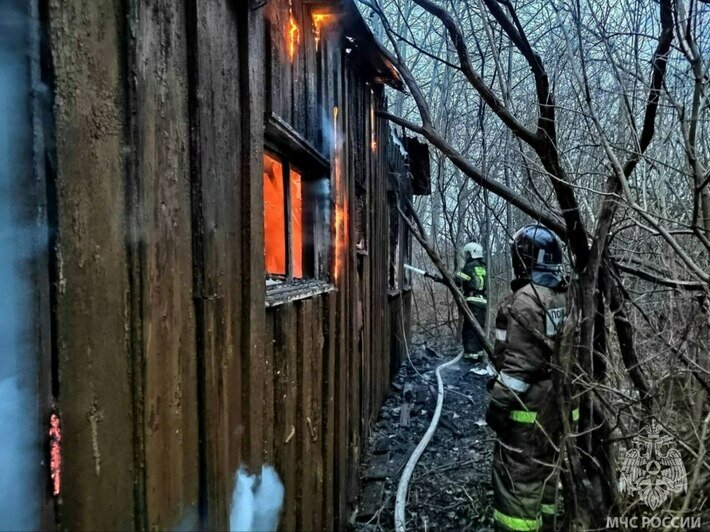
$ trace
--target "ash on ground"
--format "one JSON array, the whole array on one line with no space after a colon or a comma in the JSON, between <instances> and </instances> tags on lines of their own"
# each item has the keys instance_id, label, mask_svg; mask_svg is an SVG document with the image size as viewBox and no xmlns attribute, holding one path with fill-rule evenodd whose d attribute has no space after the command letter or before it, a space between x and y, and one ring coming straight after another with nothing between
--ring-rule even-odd
<instances>
[{"instance_id":1,"label":"ash on ground","mask_svg":"<svg viewBox=\"0 0 710 532\"><path fill-rule=\"evenodd\" d=\"M481 531L492 530L491 488L490 479L494 435L484 422L488 396L485 385L488 378L481 366L462 359L454 366L442 371L445 388L445 396L441 418L435 434L416 466L410 485L406 508L407 530L464 530ZM394 381L369 440L361 470L362 489L358 511L353 517L353 528L360 531L393 530L395 497L401 473L410 455L423 436L433 416L436 404L436 367L456 356L460 350L459 346L427 346L410 344L410 360L406 360Z\"/></svg>"}]
</instances>

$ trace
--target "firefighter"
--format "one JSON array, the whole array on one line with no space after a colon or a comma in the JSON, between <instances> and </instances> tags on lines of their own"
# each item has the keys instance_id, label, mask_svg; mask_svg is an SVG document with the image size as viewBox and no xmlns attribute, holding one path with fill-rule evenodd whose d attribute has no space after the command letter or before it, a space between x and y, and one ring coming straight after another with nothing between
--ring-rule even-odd
<instances>
[{"instance_id":1,"label":"firefighter","mask_svg":"<svg viewBox=\"0 0 710 532\"><path fill-rule=\"evenodd\" d=\"M456 283L462 290L470 309L480 326L484 327L487 312L486 279L487 274L482 247L479 243L471 242L463 246L460 253L463 264L462 268L456 272L454 279ZM464 357L475 362L483 359L483 347L479 338L470 324L464 319L462 330L462 336L464 351Z\"/></svg>"},{"instance_id":2,"label":"firefighter","mask_svg":"<svg viewBox=\"0 0 710 532\"><path fill-rule=\"evenodd\" d=\"M552 530L557 510L558 473L555 465L558 442L561 427L554 401L550 370L550 360L554 339L564 320L566 303L566 284L563 273L562 249L557 237L546 227L534 224L525 226L516 233L510 246L515 280L510 284L513 291L501 304L496 315L496 341L492 362L497 372L496 378L489 382L490 400L486 420L497 436L494 452L492 479L494 495L493 506L496 531L513 531ZM578 409L569 413L574 423L578 417Z\"/></svg>"}]
</instances>

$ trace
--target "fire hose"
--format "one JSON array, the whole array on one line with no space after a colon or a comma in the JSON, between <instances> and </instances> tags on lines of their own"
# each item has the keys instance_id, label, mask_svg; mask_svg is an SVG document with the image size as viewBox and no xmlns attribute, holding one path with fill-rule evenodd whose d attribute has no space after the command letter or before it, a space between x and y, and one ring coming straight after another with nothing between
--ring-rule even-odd
<instances>
[{"instance_id":1,"label":"fire hose","mask_svg":"<svg viewBox=\"0 0 710 532\"><path fill-rule=\"evenodd\" d=\"M417 463L431 440L437 428L443 407L444 393L444 386L441 371L457 363L464 356L462 352L453 359L438 366L435 372L437 380L437 402L434 414L425 434L410 456L400 478L396 495L394 520L396 532L406 532L405 520L405 509L410 481ZM404 268L418 274L431 278L437 282L444 282L443 278L405 263ZM485 360L490 375L497 376L497 372L489 360Z\"/></svg>"},{"instance_id":2,"label":"fire hose","mask_svg":"<svg viewBox=\"0 0 710 532\"><path fill-rule=\"evenodd\" d=\"M463 357L463 352L453 359L438 366L436 370L436 374L438 390L437 397L437 403L435 411L429 426L424 436L412 453L402 473L398 486L395 503L395 526L396 532L405 532L405 507L410 481L417 463L433 436L436 430L441 414L443 406L444 394L444 385L441 375L441 371L457 363Z\"/></svg>"},{"instance_id":3,"label":"fire hose","mask_svg":"<svg viewBox=\"0 0 710 532\"><path fill-rule=\"evenodd\" d=\"M431 273L427 271L413 266L408 264L404 264L404 268L415 273L428 277L434 280L435 282L444 283L444 279L441 277Z\"/></svg>"},{"instance_id":4,"label":"fire hose","mask_svg":"<svg viewBox=\"0 0 710 532\"><path fill-rule=\"evenodd\" d=\"M445 284L444 278L432 273L405 263L404 266L405 269L424 276L430 278L436 282L440 283ZM485 361L488 371L491 376L498 376L497 370L486 356Z\"/></svg>"}]
</instances>

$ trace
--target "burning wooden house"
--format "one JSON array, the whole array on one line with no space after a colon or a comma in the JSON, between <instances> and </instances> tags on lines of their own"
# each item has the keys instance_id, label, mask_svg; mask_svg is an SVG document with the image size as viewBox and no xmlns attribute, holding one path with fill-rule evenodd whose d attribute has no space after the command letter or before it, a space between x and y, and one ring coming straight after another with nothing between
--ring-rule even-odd
<instances>
[{"instance_id":1,"label":"burning wooden house","mask_svg":"<svg viewBox=\"0 0 710 532\"><path fill-rule=\"evenodd\" d=\"M24 273L27 326L22 329L32 367L37 442L48 448L36 473L33 504L43 519L31 526L72 529L227 529L236 473L241 465L257 474L263 464L275 467L286 491L281 528L309 530L343 528L358 495L358 461L393 372L398 366L409 321L409 292L402 266L410 252L410 238L398 220L395 199L412 194L406 152L376 110L385 108L384 83L401 89L400 77L378 46L352 1L242 0L121 2L114 0L45 2L16 2L30 51L25 75L27 120L26 183L15 191L39 250Z\"/></svg>"}]
</instances>

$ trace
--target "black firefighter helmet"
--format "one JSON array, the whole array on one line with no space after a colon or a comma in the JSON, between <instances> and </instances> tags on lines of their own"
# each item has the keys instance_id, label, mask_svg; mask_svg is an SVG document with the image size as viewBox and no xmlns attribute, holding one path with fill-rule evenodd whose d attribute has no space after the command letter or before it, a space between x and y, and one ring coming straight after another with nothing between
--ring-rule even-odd
<instances>
[{"instance_id":1,"label":"black firefighter helmet","mask_svg":"<svg viewBox=\"0 0 710 532\"><path fill-rule=\"evenodd\" d=\"M533 283L546 285L559 283L562 279L562 271L563 257L561 245L556 235L542 224L530 224L523 227L516 232L511 243L511 255L514 272L517 279L530 279Z\"/></svg>"}]
</instances>

